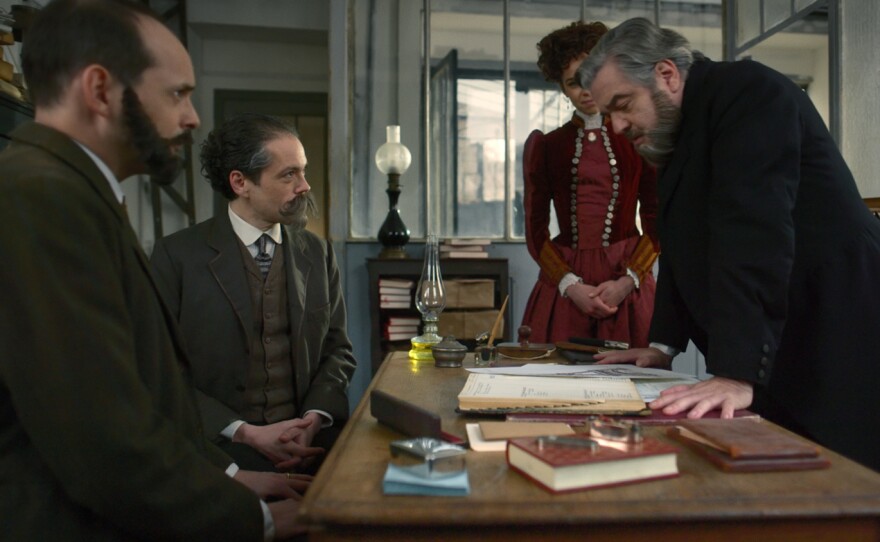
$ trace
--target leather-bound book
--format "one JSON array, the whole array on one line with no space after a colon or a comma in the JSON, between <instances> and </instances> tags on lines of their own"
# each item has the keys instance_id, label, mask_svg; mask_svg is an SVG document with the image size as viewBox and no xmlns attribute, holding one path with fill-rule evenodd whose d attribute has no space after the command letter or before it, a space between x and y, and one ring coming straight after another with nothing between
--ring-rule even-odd
<instances>
[{"instance_id":1,"label":"leather-bound book","mask_svg":"<svg viewBox=\"0 0 880 542\"><path fill-rule=\"evenodd\" d=\"M818 446L808 441L773 428L755 419L698 419L696 420L681 420L676 426L669 429L669 434L686 444L725 471L736 472L756 472L786 470L804 470L826 468L830 465L829 461L820 455Z\"/></svg>"},{"instance_id":2,"label":"leather-bound book","mask_svg":"<svg viewBox=\"0 0 880 542\"><path fill-rule=\"evenodd\" d=\"M633 444L594 439L580 435L567 437L546 437L513 439L509 441L506 454L509 466L550 492L557 493L574 491L668 478L678 476L677 451L674 447L650 437L644 437L642 442Z\"/></svg>"}]
</instances>

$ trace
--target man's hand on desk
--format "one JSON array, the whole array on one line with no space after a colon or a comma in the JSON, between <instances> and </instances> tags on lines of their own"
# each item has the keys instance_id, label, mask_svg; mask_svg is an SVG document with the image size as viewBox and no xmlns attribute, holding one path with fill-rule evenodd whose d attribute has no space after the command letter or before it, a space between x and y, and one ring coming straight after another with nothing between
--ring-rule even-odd
<instances>
[{"instance_id":1,"label":"man's hand on desk","mask_svg":"<svg viewBox=\"0 0 880 542\"><path fill-rule=\"evenodd\" d=\"M263 426L257 426L245 423L240 426L233 436L233 441L247 444L265 456L277 465L283 463L294 462L289 466L295 466L305 457L309 457L323 453L324 449L301 444L292 439L282 440L282 436L291 431L298 434L313 424L309 421L297 418ZM320 423L315 431L320 428Z\"/></svg>"},{"instance_id":2,"label":"man's hand on desk","mask_svg":"<svg viewBox=\"0 0 880 542\"><path fill-rule=\"evenodd\" d=\"M650 347L615 351L602 352L594 355L597 364L634 364L640 367L650 367L668 369L671 367L672 357L655 348Z\"/></svg>"},{"instance_id":3,"label":"man's hand on desk","mask_svg":"<svg viewBox=\"0 0 880 542\"><path fill-rule=\"evenodd\" d=\"M268 504L275 528L275 540L287 540L296 535L306 533L308 529L303 525L299 524L295 521L299 505L298 501L288 500L270 503Z\"/></svg>"},{"instance_id":4,"label":"man's hand on desk","mask_svg":"<svg viewBox=\"0 0 880 542\"><path fill-rule=\"evenodd\" d=\"M313 478L309 475L299 474L276 473L239 470L233 478L253 491L262 499L272 498L300 500L303 494L309 486Z\"/></svg>"},{"instance_id":5,"label":"man's hand on desk","mask_svg":"<svg viewBox=\"0 0 880 542\"><path fill-rule=\"evenodd\" d=\"M676 414L688 410L688 418L700 418L707 412L716 408L721 408L721 418L732 418L735 410L749 408L753 399L753 385L748 382L718 377L714 377L708 380L692 385L680 385L669 388L661 392L660 397L649 404L650 409L662 409L664 414Z\"/></svg>"}]
</instances>

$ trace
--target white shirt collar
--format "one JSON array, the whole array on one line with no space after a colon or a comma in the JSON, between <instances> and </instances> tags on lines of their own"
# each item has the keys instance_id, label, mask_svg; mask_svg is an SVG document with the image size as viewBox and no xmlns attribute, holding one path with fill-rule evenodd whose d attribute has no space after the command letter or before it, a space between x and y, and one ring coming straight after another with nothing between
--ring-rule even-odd
<instances>
[{"instance_id":1,"label":"white shirt collar","mask_svg":"<svg viewBox=\"0 0 880 542\"><path fill-rule=\"evenodd\" d=\"M601 127L603 122L602 115L598 113L591 115L585 114L578 110L575 110L575 112L584 122L584 129L596 129Z\"/></svg>"},{"instance_id":2,"label":"white shirt collar","mask_svg":"<svg viewBox=\"0 0 880 542\"><path fill-rule=\"evenodd\" d=\"M119 181L103 160L101 160L98 156L85 146L77 141L73 140L92 160L98 168L104 175L108 182L112 191L120 204L123 202L124 195Z\"/></svg>"},{"instance_id":3,"label":"white shirt collar","mask_svg":"<svg viewBox=\"0 0 880 542\"><path fill-rule=\"evenodd\" d=\"M262 234L266 234L277 244L281 244L282 240L281 229L280 223L275 223L268 229L264 231L257 228L247 222L234 212L229 205L228 212L232 227L235 233L245 246L249 246L256 242Z\"/></svg>"}]
</instances>

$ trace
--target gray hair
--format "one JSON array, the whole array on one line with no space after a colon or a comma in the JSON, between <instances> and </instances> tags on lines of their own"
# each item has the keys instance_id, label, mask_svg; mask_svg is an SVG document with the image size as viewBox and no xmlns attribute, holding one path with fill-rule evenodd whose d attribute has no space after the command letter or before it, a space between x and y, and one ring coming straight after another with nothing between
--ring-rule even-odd
<instances>
[{"instance_id":1,"label":"gray hair","mask_svg":"<svg viewBox=\"0 0 880 542\"><path fill-rule=\"evenodd\" d=\"M682 77L686 78L688 71L694 60L703 56L693 49L687 39L673 30L658 27L645 18L634 18L625 21L607 33L596 45L578 69L578 74L582 88L589 89L599 69L610 61L614 62L627 77L634 82L652 89L656 86L654 68L657 63L667 59L672 61L681 73Z\"/></svg>"}]
</instances>

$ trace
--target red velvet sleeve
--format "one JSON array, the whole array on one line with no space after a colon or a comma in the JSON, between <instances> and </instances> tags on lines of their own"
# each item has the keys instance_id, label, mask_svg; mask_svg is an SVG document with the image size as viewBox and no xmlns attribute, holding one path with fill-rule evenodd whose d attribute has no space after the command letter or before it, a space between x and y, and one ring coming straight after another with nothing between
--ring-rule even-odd
<instances>
[{"instance_id":1,"label":"red velvet sleeve","mask_svg":"<svg viewBox=\"0 0 880 542\"><path fill-rule=\"evenodd\" d=\"M546 276L556 284L568 273L572 271L550 239L549 234L549 224L551 200L551 182L547 174L545 143L545 136L540 130L534 130L525 142L523 157L525 225L526 242L529 252Z\"/></svg>"}]
</instances>

